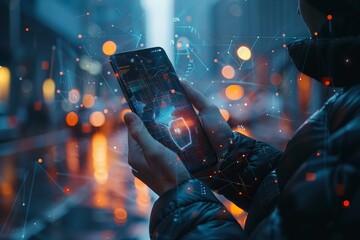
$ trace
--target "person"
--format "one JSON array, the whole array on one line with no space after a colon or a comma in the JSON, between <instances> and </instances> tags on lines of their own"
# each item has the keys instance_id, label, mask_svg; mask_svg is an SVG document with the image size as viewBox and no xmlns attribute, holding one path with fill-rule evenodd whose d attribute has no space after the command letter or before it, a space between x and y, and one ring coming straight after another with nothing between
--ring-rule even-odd
<instances>
[{"instance_id":1,"label":"person","mask_svg":"<svg viewBox=\"0 0 360 240\"><path fill-rule=\"evenodd\" d=\"M360 127L360 80L358 72L360 68L360 27L360 2L356 0L299 0L299 12L312 35L311 38L288 44L289 53L299 70L323 83L340 88L335 95L331 98L298 129L283 152L264 143L233 132L221 116L217 107L209 103L205 97L185 83L183 84L192 103L197 110L211 142L218 155L223 157L214 170L215 175L203 181L193 178L186 169L175 153L153 139L137 116L132 113L125 114L125 120L129 133L129 163L133 169L133 174L144 182L161 197L154 204L150 219L150 238L155 239L356 239L360 236ZM215 196L213 191L223 195L238 206L249 213L244 230Z\"/></svg>"}]
</instances>

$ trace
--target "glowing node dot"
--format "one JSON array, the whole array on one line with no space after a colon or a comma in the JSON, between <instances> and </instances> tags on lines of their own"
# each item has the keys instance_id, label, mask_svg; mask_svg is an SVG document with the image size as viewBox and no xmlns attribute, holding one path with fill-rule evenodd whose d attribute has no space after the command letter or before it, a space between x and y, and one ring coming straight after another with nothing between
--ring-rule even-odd
<instances>
[{"instance_id":1,"label":"glowing node dot","mask_svg":"<svg viewBox=\"0 0 360 240\"><path fill-rule=\"evenodd\" d=\"M36 161L38 161L38 163L42 163L44 161L40 158Z\"/></svg>"},{"instance_id":2,"label":"glowing node dot","mask_svg":"<svg viewBox=\"0 0 360 240\"><path fill-rule=\"evenodd\" d=\"M283 44L283 48L287 48L287 45L285 44Z\"/></svg>"},{"instance_id":3,"label":"glowing node dot","mask_svg":"<svg viewBox=\"0 0 360 240\"><path fill-rule=\"evenodd\" d=\"M63 76L61 75L64 75L64 73L65 72L61 71L60 70L59 75Z\"/></svg>"},{"instance_id":4,"label":"glowing node dot","mask_svg":"<svg viewBox=\"0 0 360 240\"><path fill-rule=\"evenodd\" d=\"M109 112L108 109L104 109L104 113L107 114Z\"/></svg>"},{"instance_id":5,"label":"glowing node dot","mask_svg":"<svg viewBox=\"0 0 360 240\"><path fill-rule=\"evenodd\" d=\"M87 13L86 11L86 16L89 16L90 14L89 10Z\"/></svg>"},{"instance_id":6,"label":"glowing node dot","mask_svg":"<svg viewBox=\"0 0 360 240\"><path fill-rule=\"evenodd\" d=\"M82 39L83 35L82 34L78 34L78 37L77 35L78 39Z\"/></svg>"},{"instance_id":7,"label":"glowing node dot","mask_svg":"<svg viewBox=\"0 0 360 240\"><path fill-rule=\"evenodd\" d=\"M314 35L317 36L318 36L318 32L314 32Z\"/></svg>"},{"instance_id":8,"label":"glowing node dot","mask_svg":"<svg viewBox=\"0 0 360 240\"><path fill-rule=\"evenodd\" d=\"M58 95L61 91L59 89L55 91L58 93Z\"/></svg>"},{"instance_id":9,"label":"glowing node dot","mask_svg":"<svg viewBox=\"0 0 360 240\"><path fill-rule=\"evenodd\" d=\"M333 17L330 13L327 17L327 18L330 22L333 18Z\"/></svg>"},{"instance_id":10,"label":"glowing node dot","mask_svg":"<svg viewBox=\"0 0 360 240\"><path fill-rule=\"evenodd\" d=\"M348 200L344 200L343 203L344 208L345 207L349 207L350 205L350 201Z\"/></svg>"},{"instance_id":11,"label":"glowing node dot","mask_svg":"<svg viewBox=\"0 0 360 240\"><path fill-rule=\"evenodd\" d=\"M28 27L24 29L26 30L24 31L29 32L29 28Z\"/></svg>"}]
</instances>

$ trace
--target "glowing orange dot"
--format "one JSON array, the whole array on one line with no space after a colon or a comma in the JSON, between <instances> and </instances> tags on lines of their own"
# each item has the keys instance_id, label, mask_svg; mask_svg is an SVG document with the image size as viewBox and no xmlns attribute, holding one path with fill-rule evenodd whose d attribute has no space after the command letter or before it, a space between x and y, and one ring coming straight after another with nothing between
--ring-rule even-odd
<instances>
[{"instance_id":1,"label":"glowing orange dot","mask_svg":"<svg viewBox=\"0 0 360 240\"><path fill-rule=\"evenodd\" d=\"M29 28L28 27L24 29L26 30L24 31L29 32Z\"/></svg>"},{"instance_id":2,"label":"glowing orange dot","mask_svg":"<svg viewBox=\"0 0 360 240\"><path fill-rule=\"evenodd\" d=\"M116 44L114 43L116 42L111 41L107 41L103 44L102 49L102 50L104 54L109 56L115 53L117 48Z\"/></svg>"},{"instance_id":3,"label":"glowing orange dot","mask_svg":"<svg viewBox=\"0 0 360 240\"><path fill-rule=\"evenodd\" d=\"M94 106L95 102L95 99L93 95L89 94L85 94L83 98L83 104L86 108L90 108Z\"/></svg>"},{"instance_id":4,"label":"glowing orange dot","mask_svg":"<svg viewBox=\"0 0 360 240\"><path fill-rule=\"evenodd\" d=\"M74 126L78 123L79 119L78 115L76 114L78 113L73 112L69 112L66 116L66 123L70 126Z\"/></svg>"},{"instance_id":5,"label":"glowing orange dot","mask_svg":"<svg viewBox=\"0 0 360 240\"><path fill-rule=\"evenodd\" d=\"M283 48L286 48L288 46L285 44L283 44Z\"/></svg>"},{"instance_id":6,"label":"glowing orange dot","mask_svg":"<svg viewBox=\"0 0 360 240\"><path fill-rule=\"evenodd\" d=\"M58 73L62 76L64 73L65 72L61 71Z\"/></svg>"},{"instance_id":7,"label":"glowing orange dot","mask_svg":"<svg viewBox=\"0 0 360 240\"><path fill-rule=\"evenodd\" d=\"M314 35L317 36L318 36L318 32L314 32Z\"/></svg>"},{"instance_id":8,"label":"glowing orange dot","mask_svg":"<svg viewBox=\"0 0 360 240\"><path fill-rule=\"evenodd\" d=\"M324 77L323 80L323 84L327 86L330 86L331 82L331 78L329 77Z\"/></svg>"},{"instance_id":9,"label":"glowing orange dot","mask_svg":"<svg viewBox=\"0 0 360 240\"><path fill-rule=\"evenodd\" d=\"M36 161L38 161L38 163L42 163L44 161L40 158Z\"/></svg>"},{"instance_id":10,"label":"glowing orange dot","mask_svg":"<svg viewBox=\"0 0 360 240\"><path fill-rule=\"evenodd\" d=\"M228 65L224 66L222 69L222 73L223 77L227 79L231 79L235 77L235 70L232 66Z\"/></svg>"},{"instance_id":11,"label":"glowing orange dot","mask_svg":"<svg viewBox=\"0 0 360 240\"><path fill-rule=\"evenodd\" d=\"M216 64L218 61L218 59L215 58L214 61Z\"/></svg>"},{"instance_id":12,"label":"glowing orange dot","mask_svg":"<svg viewBox=\"0 0 360 240\"><path fill-rule=\"evenodd\" d=\"M220 112L225 121L228 121L230 118L230 114L228 110L224 109L220 109Z\"/></svg>"},{"instance_id":13,"label":"glowing orange dot","mask_svg":"<svg viewBox=\"0 0 360 240\"><path fill-rule=\"evenodd\" d=\"M121 208L115 208L113 212L115 220L122 221L126 220L127 218L127 211L125 209Z\"/></svg>"},{"instance_id":14,"label":"glowing orange dot","mask_svg":"<svg viewBox=\"0 0 360 240\"><path fill-rule=\"evenodd\" d=\"M242 98L244 94L244 90L241 86L237 85L231 85L227 87L225 91L226 97L231 100L238 100Z\"/></svg>"},{"instance_id":15,"label":"glowing orange dot","mask_svg":"<svg viewBox=\"0 0 360 240\"><path fill-rule=\"evenodd\" d=\"M171 89L171 93L174 94L175 92L175 90L173 89Z\"/></svg>"},{"instance_id":16,"label":"glowing orange dot","mask_svg":"<svg viewBox=\"0 0 360 240\"><path fill-rule=\"evenodd\" d=\"M104 113L107 114L109 112L108 109L104 109Z\"/></svg>"},{"instance_id":17,"label":"glowing orange dot","mask_svg":"<svg viewBox=\"0 0 360 240\"><path fill-rule=\"evenodd\" d=\"M71 188L68 186L67 185L64 189L65 194L70 194L71 192Z\"/></svg>"},{"instance_id":18,"label":"glowing orange dot","mask_svg":"<svg viewBox=\"0 0 360 240\"><path fill-rule=\"evenodd\" d=\"M343 201L343 206L345 207L349 207L350 205L350 201L346 200Z\"/></svg>"},{"instance_id":19,"label":"glowing orange dot","mask_svg":"<svg viewBox=\"0 0 360 240\"><path fill-rule=\"evenodd\" d=\"M128 108L126 108L122 110L120 114L120 118L123 123L124 121L124 117L127 112L131 112L132 111Z\"/></svg>"},{"instance_id":20,"label":"glowing orange dot","mask_svg":"<svg viewBox=\"0 0 360 240\"><path fill-rule=\"evenodd\" d=\"M91 125L95 127L100 127L104 125L105 121L105 117L103 113L98 111L94 111L96 112L93 112L90 116L89 120Z\"/></svg>"},{"instance_id":21,"label":"glowing orange dot","mask_svg":"<svg viewBox=\"0 0 360 240\"><path fill-rule=\"evenodd\" d=\"M327 18L329 21L333 19L333 17L330 13L327 17Z\"/></svg>"}]
</instances>

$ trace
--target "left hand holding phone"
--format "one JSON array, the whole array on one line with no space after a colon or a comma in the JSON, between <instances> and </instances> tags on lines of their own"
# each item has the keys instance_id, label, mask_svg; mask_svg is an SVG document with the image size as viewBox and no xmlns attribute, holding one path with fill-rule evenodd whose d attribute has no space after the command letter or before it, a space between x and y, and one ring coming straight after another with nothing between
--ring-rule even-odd
<instances>
[{"instance_id":1,"label":"left hand holding phone","mask_svg":"<svg viewBox=\"0 0 360 240\"><path fill-rule=\"evenodd\" d=\"M183 182L192 179L188 171L176 153L167 148L157 141L151 136L141 120L135 113L127 113L124 118L129 134L128 140L129 150L128 157L129 164L133 169L133 175L138 178L151 188L159 196Z\"/></svg>"}]
</instances>

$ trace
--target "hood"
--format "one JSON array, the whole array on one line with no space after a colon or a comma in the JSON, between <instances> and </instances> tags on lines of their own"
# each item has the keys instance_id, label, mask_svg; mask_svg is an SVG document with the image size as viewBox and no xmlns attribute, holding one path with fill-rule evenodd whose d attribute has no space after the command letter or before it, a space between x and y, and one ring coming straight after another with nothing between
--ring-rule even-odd
<instances>
[{"instance_id":1,"label":"hood","mask_svg":"<svg viewBox=\"0 0 360 240\"><path fill-rule=\"evenodd\" d=\"M315 37L300 40L290 43L288 46L289 53L292 60L299 71L313 78L327 86L338 87L350 87L360 83L360 37L355 37L332 39L322 39Z\"/></svg>"}]
</instances>

